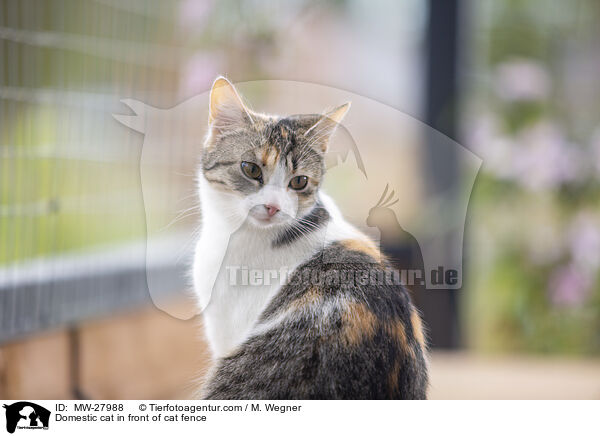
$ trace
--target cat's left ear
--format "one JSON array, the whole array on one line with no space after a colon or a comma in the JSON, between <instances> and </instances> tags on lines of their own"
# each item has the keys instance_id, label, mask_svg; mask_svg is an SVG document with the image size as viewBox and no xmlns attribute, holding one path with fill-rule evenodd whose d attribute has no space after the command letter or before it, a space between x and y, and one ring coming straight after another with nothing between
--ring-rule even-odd
<instances>
[{"instance_id":1,"label":"cat's left ear","mask_svg":"<svg viewBox=\"0 0 600 436\"><path fill-rule=\"evenodd\" d=\"M350 108L351 103L347 102L331 110L320 116L318 120L309 128L305 131L304 136L310 139L322 152L326 152L330 139L337 127L343 119Z\"/></svg>"}]
</instances>

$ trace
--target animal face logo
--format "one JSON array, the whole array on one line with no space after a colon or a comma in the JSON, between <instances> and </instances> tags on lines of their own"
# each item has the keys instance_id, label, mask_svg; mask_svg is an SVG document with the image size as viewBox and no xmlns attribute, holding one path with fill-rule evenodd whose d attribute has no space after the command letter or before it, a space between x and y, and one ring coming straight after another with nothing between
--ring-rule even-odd
<instances>
[{"instance_id":1,"label":"animal face logo","mask_svg":"<svg viewBox=\"0 0 600 436\"><path fill-rule=\"evenodd\" d=\"M25 401L21 401L8 405L4 404L6 419L6 429L10 434L14 433L16 429L48 429L51 412L45 408L34 403Z\"/></svg>"},{"instance_id":2,"label":"animal face logo","mask_svg":"<svg viewBox=\"0 0 600 436\"><path fill-rule=\"evenodd\" d=\"M283 114L314 113L326 106L352 100L352 109L337 129L324 160L327 171L322 189L335 200L342 213L351 223L383 246L385 253L393 246L398 253L391 253L400 266L421 271L423 289L460 289L462 285L463 236L469 198L482 160L467 149L412 117L388 106L346 91L310 83L273 80L236 83L239 93L250 98L259 112ZM170 303L173 292L180 292L184 297L189 282L174 284L164 278L164 265L177 264L181 271L181 277L188 277L200 220L197 187L202 145L208 132L209 92L195 96L170 109L159 109L131 99L121 100L134 114L114 114L117 120L134 131L144 135L140 163L141 185L146 215L147 235L146 255L148 287L155 306L184 320L196 315L195 311L176 313ZM433 147L453 151L460 169L456 180L444 190L431 191L427 188L429 176L420 168L422 137ZM214 244L215 250L205 256L225 256L229 239ZM444 274L450 270L451 281L439 280L441 268ZM213 267L218 274L220 264ZM196 199L186 204L186 199Z\"/></svg>"}]
</instances>

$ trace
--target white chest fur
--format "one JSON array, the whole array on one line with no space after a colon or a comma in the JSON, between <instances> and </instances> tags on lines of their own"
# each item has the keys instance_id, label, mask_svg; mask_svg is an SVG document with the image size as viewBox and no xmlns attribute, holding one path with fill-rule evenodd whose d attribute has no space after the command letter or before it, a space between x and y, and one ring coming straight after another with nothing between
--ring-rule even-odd
<instances>
[{"instance_id":1,"label":"white chest fur","mask_svg":"<svg viewBox=\"0 0 600 436\"><path fill-rule=\"evenodd\" d=\"M219 195L201 181L201 191L203 220L201 234L196 246L193 273L195 291L204 319L205 333L214 356L221 357L228 354L247 338L269 301L279 290L284 280L300 265L309 259L329 241L355 237L364 237L345 221L330 198L321 193L320 198L332 218L327 226L291 244L276 249L272 245L276 233L237 222L229 222L223 218L222 212L224 205L219 203Z\"/></svg>"},{"instance_id":2,"label":"white chest fur","mask_svg":"<svg viewBox=\"0 0 600 436\"><path fill-rule=\"evenodd\" d=\"M278 248L272 248L274 234L264 229L257 229L249 225L225 220L221 212L224 206L219 203L219 198L212 189L201 183L203 221L200 237L196 245L193 274L195 290L204 319L205 333L214 355L218 358L229 353L246 338L269 301L281 287L282 280L298 266L312 256L316 250L316 244L304 243Z\"/></svg>"},{"instance_id":3,"label":"white chest fur","mask_svg":"<svg viewBox=\"0 0 600 436\"><path fill-rule=\"evenodd\" d=\"M200 302L204 307L203 314L206 335L213 352L217 356L224 356L245 339L271 298L281 288L281 279L308 258L309 253L301 253L296 249L272 249L270 238L266 238L255 230L243 227L232 234L226 243L225 237L219 238L210 227L205 227L197 246L194 277ZM215 253L215 243L228 245L224 253ZM218 269L212 289L209 284ZM219 265L218 258L224 259Z\"/></svg>"}]
</instances>

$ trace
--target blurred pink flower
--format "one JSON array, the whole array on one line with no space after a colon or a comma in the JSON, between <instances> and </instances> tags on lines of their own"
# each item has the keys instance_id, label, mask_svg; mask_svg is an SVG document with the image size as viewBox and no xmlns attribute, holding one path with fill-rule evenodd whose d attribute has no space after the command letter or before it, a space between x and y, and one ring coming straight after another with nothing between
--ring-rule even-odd
<instances>
[{"instance_id":1,"label":"blurred pink flower","mask_svg":"<svg viewBox=\"0 0 600 436\"><path fill-rule=\"evenodd\" d=\"M563 133L556 125L549 122L541 122L524 131L515 139L519 145L514 157L513 163L516 168L516 175L521 184L533 191L553 189L566 182L573 181L584 175L583 170L585 166L584 156L578 146L567 141Z\"/></svg>"},{"instance_id":2,"label":"blurred pink flower","mask_svg":"<svg viewBox=\"0 0 600 436\"><path fill-rule=\"evenodd\" d=\"M471 120L469 120L469 128L466 130L465 135L469 148L480 157L483 159L483 169L502 179L513 179L515 175L515 168L513 162L517 147L512 138L502 134L500 131L497 117L493 114L485 113L479 113Z\"/></svg>"},{"instance_id":3,"label":"blurred pink flower","mask_svg":"<svg viewBox=\"0 0 600 436\"><path fill-rule=\"evenodd\" d=\"M551 79L548 72L544 65L534 60L528 59L514 59L498 65L495 72L495 80L494 85L497 95L501 98L508 101L527 100L538 100L546 98L549 93Z\"/></svg>"},{"instance_id":4,"label":"blurred pink flower","mask_svg":"<svg viewBox=\"0 0 600 436\"><path fill-rule=\"evenodd\" d=\"M213 0L185 0L180 4L179 11L179 22L182 27L192 28L204 23L212 11L214 4Z\"/></svg>"},{"instance_id":5,"label":"blurred pink flower","mask_svg":"<svg viewBox=\"0 0 600 436\"><path fill-rule=\"evenodd\" d=\"M211 53L202 52L196 54L189 60L182 70L179 93L182 98L188 98L199 93L204 92L209 90L213 80L221 73L222 61L219 55Z\"/></svg>"},{"instance_id":6,"label":"blurred pink flower","mask_svg":"<svg viewBox=\"0 0 600 436\"><path fill-rule=\"evenodd\" d=\"M598 217L588 213L583 212L578 214L571 224L567 234L572 260L581 269L590 274L594 274L600 266L600 229Z\"/></svg>"},{"instance_id":7,"label":"blurred pink flower","mask_svg":"<svg viewBox=\"0 0 600 436\"><path fill-rule=\"evenodd\" d=\"M574 265L571 264L566 266L562 266L552 274L548 286L549 296L553 304L557 306L572 307L577 307L582 305L585 301L590 289L591 281L588 276L577 269Z\"/></svg>"},{"instance_id":8,"label":"blurred pink flower","mask_svg":"<svg viewBox=\"0 0 600 436\"><path fill-rule=\"evenodd\" d=\"M474 142L471 147L483 160L484 169L501 179L515 181L531 191L554 189L562 184L582 179L588 174L589 164L589 159L578 145L568 142L563 133L558 126L548 121L543 121L525 129L513 137L502 134L493 124L484 119L471 137Z\"/></svg>"}]
</instances>

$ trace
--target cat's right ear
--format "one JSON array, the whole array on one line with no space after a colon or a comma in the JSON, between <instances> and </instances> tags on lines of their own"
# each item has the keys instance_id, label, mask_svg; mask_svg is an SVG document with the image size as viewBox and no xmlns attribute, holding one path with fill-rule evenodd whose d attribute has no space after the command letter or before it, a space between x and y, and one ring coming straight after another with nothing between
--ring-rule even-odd
<instances>
[{"instance_id":1,"label":"cat's right ear","mask_svg":"<svg viewBox=\"0 0 600 436\"><path fill-rule=\"evenodd\" d=\"M307 138L313 138L312 143L320 148L324 152L327 150L328 144L331 137L351 106L351 102L347 102L331 110L320 116L316 122L309 128L308 128L304 134Z\"/></svg>"},{"instance_id":2,"label":"cat's right ear","mask_svg":"<svg viewBox=\"0 0 600 436\"><path fill-rule=\"evenodd\" d=\"M222 127L243 122L253 122L252 116L234 87L226 78L220 76L214 82L210 92L209 115L209 125L218 127Z\"/></svg>"}]
</instances>

